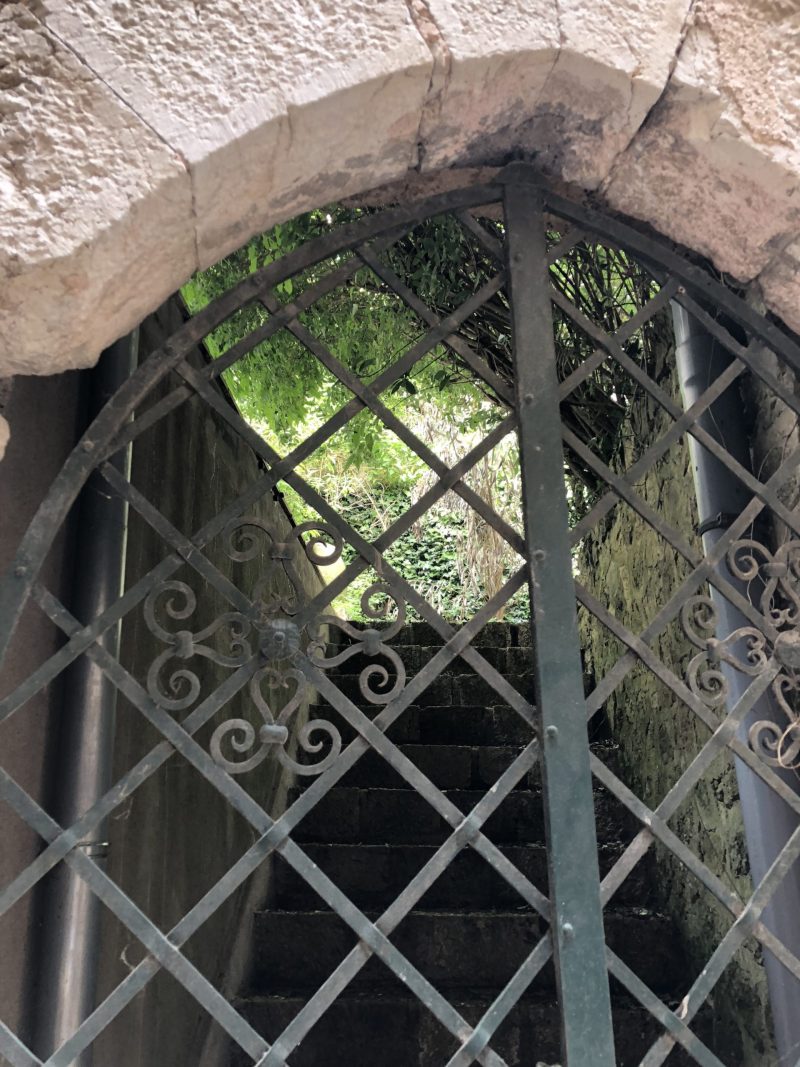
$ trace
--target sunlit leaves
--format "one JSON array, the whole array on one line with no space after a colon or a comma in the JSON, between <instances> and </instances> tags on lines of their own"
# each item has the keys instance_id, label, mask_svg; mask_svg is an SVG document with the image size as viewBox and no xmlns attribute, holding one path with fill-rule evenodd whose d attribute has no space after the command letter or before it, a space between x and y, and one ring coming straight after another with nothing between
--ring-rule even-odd
<instances>
[{"instance_id":1,"label":"sunlit leaves","mask_svg":"<svg viewBox=\"0 0 800 1067\"><path fill-rule=\"evenodd\" d=\"M367 385L382 377L381 400L449 466L499 421L505 411L497 396L452 349L439 344L412 366L389 375L386 371L427 333L429 326L365 266L298 316L301 326L354 376ZM371 411L360 411L303 463L300 470L347 520L362 523L368 541L378 536L432 482L428 468L392 435ZM289 453L354 399L350 390L286 328L234 363L223 375L241 412L282 455ZM509 574L515 560L506 545L459 500L441 502L391 550L409 569L429 600L452 618L463 618ZM554 286L573 307L574 315L554 304L553 323L559 377L565 380L595 354L596 342L582 326L581 316L608 335L613 335L658 292L654 279L622 252L582 238L571 244L568 237L550 271ZM490 249L503 246L503 222L480 218L488 240L480 241L452 215L426 220L383 253L384 262L438 319L451 314L502 268ZM562 421L605 463L613 466L624 450L637 385L617 361L601 358L562 402ZM278 225L187 283L182 292L192 314L248 276L301 245L363 214L364 210L333 206ZM458 335L508 386L513 386L511 310L503 288L457 328ZM516 454L508 451L493 468L472 472L476 487L508 521L519 521L520 477ZM210 355L218 357L268 322L270 311L256 301L231 316L205 339ZM570 451L565 455L568 504L575 522L588 511L602 487L595 472ZM624 353L657 379L666 344L658 319L623 340ZM334 256L277 285L272 298L279 304L294 299L344 262L345 256ZM297 521L315 518L301 499L286 492ZM358 581L342 601L349 612L357 611ZM547 237L550 247L564 242L564 233L552 231Z\"/></svg>"}]
</instances>

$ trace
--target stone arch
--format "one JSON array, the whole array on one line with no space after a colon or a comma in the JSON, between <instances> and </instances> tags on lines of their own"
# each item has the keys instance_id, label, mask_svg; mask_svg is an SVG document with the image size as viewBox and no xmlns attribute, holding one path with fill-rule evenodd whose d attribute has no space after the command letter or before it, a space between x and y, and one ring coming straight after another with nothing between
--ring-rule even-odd
<instances>
[{"instance_id":1,"label":"stone arch","mask_svg":"<svg viewBox=\"0 0 800 1067\"><path fill-rule=\"evenodd\" d=\"M44 373L91 364L102 348L141 320L199 266L206 266L268 226L316 205L420 173L465 166L497 165L521 154L536 161L544 173L700 252L742 282L757 282L767 306L800 329L798 263L800 254L800 108L795 97L800 74L799 18L786 0L623 0L503 0L392 0L243 5L233 0L114 0L31 0L2 6L0 32L11 72L3 91L4 157L0 164L4 209L0 227L0 373Z\"/></svg>"}]
</instances>

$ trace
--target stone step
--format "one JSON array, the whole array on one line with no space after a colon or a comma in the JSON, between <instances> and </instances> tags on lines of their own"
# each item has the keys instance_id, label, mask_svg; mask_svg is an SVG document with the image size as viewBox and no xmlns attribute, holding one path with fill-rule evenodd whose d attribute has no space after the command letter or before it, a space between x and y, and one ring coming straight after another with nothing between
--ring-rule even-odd
<instances>
[{"instance_id":1,"label":"stone step","mask_svg":"<svg viewBox=\"0 0 800 1067\"><path fill-rule=\"evenodd\" d=\"M489 622L473 638L471 643L477 648L496 647L529 647L531 643L530 623L517 624L502 622ZM401 628L387 643L393 646L409 645L441 647L445 640L433 626L425 622L412 622ZM348 646L354 641L336 626L330 626L329 631L330 642L329 647ZM349 623L356 630L374 629L380 631L391 628L391 623Z\"/></svg>"},{"instance_id":2,"label":"stone step","mask_svg":"<svg viewBox=\"0 0 800 1067\"><path fill-rule=\"evenodd\" d=\"M518 712L505 705L494 707L449 705L426 707L411 704L389 729L388 736L396 743L412 743L432 745L457 743L475 745L527 744L533 736L533 728ZM313 704L310 709L310 717L333 721L348 741L357 732L343 719L341 715L327 704ZM383 707L360 703L357 708L372 721L381 711Z\"/></svg>"},{"instance_id":3,"label":"stone step","mask_svg":"<svg viewBox=\"0 0 800 1067\"><path fill-rule=\"evenodd\" d=\"M415 698L414 703L420 706L466 705L505 706L508 701L491 683L479 675L444 671L431 680L424 691ZM360 686L359 673L343 674L337 669L328 675L343 695L359 706L367 702ZM534 699L533 674L506 677L509 684L523 697L532 703ZM370 684L370 688L379 696L392 690L396 673L384 662L377 659L371 662L388 667L390 678L383 688L375 679Z\"/></svg>"},{"instance_id":4,"label":"stone step","mask_svg":"<svg viewBox=\"0 0 800 1067\"><path fill-rule=\"evenodd\" d=\"M438 745L398 744L399 750L440 789L485 789L492 786L522 749L522 746L476 746L445 744ZM341 781L342 786L365 788L411 788L408 784L388 762L373 749L363 755ZM530 788L533 772L522 778L519 788Z\"/></svg>"},{"instance_id":5,"label":"stone step","mask_svg":"<svg viewBox=\"0 0 800 1067\"><path fill-rule=\"evenodd\" d=\"M478 646L473 643L468 647L476 649L484 660L502 674L510 676L528 675L533 669L533 650L529 647L512 647ZM429 663L444 648L441 643L433 645L400 644L390 641L386 646L398 654L410 678ZM370 656L361 651L355 651L340 664L329 669L330 675L357 675L371 663L385 661L381 655ZM475 670L460 653L449 662L443 671L453 674L469 674ZM326 647L325 657L333 658L350 649L353 645L331 644Z\"/></svg>"},{"instance_id":6,"label":"stone step","mask_svg":"<svg viewBox=\"0 0 800 1067\"><path fill-rule=\"evenodd\" d=\"M395 734L393 725L387 732L387 738L441 790L455 789L470 790L490 788L523 749L525 745L469 745L404 743L402 732ZM411 785L377 751L370 749L361 756L356 763L341 779L341 786L363 788L389 788L412 789ZM592 745L592 749L613 772L617 769L618 756L616 748L603 745ZM537 761L532 768L519 782L517 789L538 788L541 780L541 765ZM345 744L354 736L354 730L331 715L327 717L340 727Z\"/></svg>"},{"instance_id":7,"label":"stone step","mask_svg":"<svg viewBox=\"0 0 800 1067\"><path fill-rule=\"evenodd\" d=\"M532 911L415 911L392 933L391 942L440 990L484 988L499 992L529 955L547 928L545 922ZM254 928L254 967L249 992L257 994L311 992L319 987L358 942L353 932L338 916L329 911L272 911L256 913ZM673 950L674 931L671 920L643 909L605 913L606 942L651 989L662 994L679 991L684 975L679 958ZM366 963L350 987L375 990L392 983L390 970L375 956ZM554 989L553 965L548 964L530 986L532 992Z\"/></svg>"},{"instance_id":8,"label":"stone step","mask_svg":"<svg viewBox=\"0 0 800 1067\"><path fill-rule=\"evenodd\" d=\"M481 856L467 846L453 859L391 936L392 942L474 1025L546 932L546 924ZM392 903L452 832L446 821L377 752L369 750L297 826L292 834L310 860L362 911L374 920ZM465 814L472 810L534 734L531 727L484 678L459 657L442 672L387 731L388 738ZM279 854L274 857L266 907L254 916L252 970L237 1007L268 1040L273 1042L358 942L353 932ZM384 964L372 956L289 1059L293 1067L442 1067L458 1044ZM648 855L615 895L604 915L607 943L650 988L674 1006L686 983L684 962L676 944L673 922L648 908L654 881L652 856ZM546 895L548 883L540 766L527 773L487 823L484 831L510 861ZM552 961L542 970L501 1028L492 1044L510 1066L560 1063L560 1025ZM534 698L529 626L493 622L472 644L531 703ZM660 1031L653 1018L611 984L619 1067L637 1066ZM607 873L636 832L637 823L614 797L597 784L594 793L601 874ZM425 622L406 625L388 644L403 660L409 680L430 662L444 642ZM390 666L385 657L355 654L327 675L370 720L384 709L365 700L359 682L363 669L372 665ZM357 732L330 706L322 702L311 706L311 717L333 721L348 743ZM591 748L615 772L620 764L616 747L597 742ZM669 1056L670 1067L688 1067L694 1061L679 1050ZM292 804L314 779L298 781L287 798ZM225 1062L236 1067L251 1061L234 1051ZM328 656L347 649L347 640L328 645Z\"/></svg>"},{"instance_id":9,"label":"stone step","mask_svg":"<svg viewBox=\"0 0 800 1067\"><path fill-rule=\"evenodd\" d=\"M305 843L302 850L361 910L385 910L437 851L435 845L323 844ZM469 909L492 910L526 907L520 895L495 868L473 849L467 848L454 857L421 899L419 907L426 909ZM317 909L325 905L314 889L286 862L278 860L273 867L269 904L276 909ZM546 896L548 886L547 856L544 844L502 845L502 854ZM613 898L615 908L625 905L644 906L648 903L651 866L639 864L625 881ZM607 873L623 851L623 845L604 845L598 849L602 876Z\"/></svg>"},{"instance_id":10,"label":"stone step","mask_svg":"<svg viewBox=\"0 0 800 1067\"><path fill-rule=\"evenodd\" d=\"M338 844L399 844L438 845L450 831L449 826L425 798L408 789L363 789L334 787L295 828L292 835L295 841ZM531 844L544 842L544 815L540 791L513 790L486 822L484 832L496 844ZM594 794L598 840L603 844L630 839L636 831L636 820L606 791L599 787ZM448 790L446 796L464 814L471 812L485 794L479 790ZM290 804L302 793L302 788L295 788L289 795Z\"/></svg>"},{"instance_id":11,"label":"stone step","mask_svg":"<svg viewBox=\"0 0 800 1067\"><path fill-rule=\"evenodd\" d=\"M443 1067L458 1048L457 1042L417 998L403 991L397 982L397 989L361 993L349 991L335 1001L288 1060L294 1067ZM530 1067L561 1063L558 1010L555 998L527 994L509 1013L489 1046L504 1058L509 1067ZM616 1000L613 1006L617 1066L636 1067L661 1030L649 1012L628 1000ZM304 1007L306 996L264 996L238 999L235 1006L264 1038L273 1042ZM490 1004L490 998L477 992L452 998L451 1003L469 1023L475 1026ZM697 1062L678 1048L669 1055L669 1067L692 1067ZM252 1061L240 1050L231 1053L230 1067L250 1067Z\"/></svg>"},{"instance_id":12,"label":"stone step","mask_svg":"<svg viewBox=\"0 0 800 1067\"><path fill-rule=\"evenodd\" d=\"M382 911L394 900L437 850L434 846L416 845L322 845L306 844L303 850L334 883L361 909ZM522 897L485 860L470 848L456 856L423 897L419 906L425 908L488 909L525 907ZM280 861L273 868L270 904L278 909L316 909L324 906L317 894L287 863ZM541 845L504 846L503 854L546 895L547 889L547 865L545 848Z\"/></svg>"}]
</instances>

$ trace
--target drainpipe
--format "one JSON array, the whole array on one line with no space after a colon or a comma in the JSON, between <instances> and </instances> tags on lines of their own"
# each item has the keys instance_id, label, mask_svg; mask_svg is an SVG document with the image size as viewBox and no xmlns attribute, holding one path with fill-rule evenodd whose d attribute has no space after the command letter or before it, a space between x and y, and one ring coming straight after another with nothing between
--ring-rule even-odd
<instances>
[{"instance_id":1,"label":"drainpipe","mask_svg":"<svg viewBox=\"0 0 800 1067\"><path fill-rule=\"evenodd\" d=\"M67 1040L96 1005L102 906L83 880L62 861L41 883L37 904L41 918L39 944L33 977L34 1047L44 1059ZM83 655L65 673L54 760L53 798L49 809L62 827L69 827L113 785L113 754L116 689L93 662ZM111 494L97 474L91 476L80 498L75 543L75 567L71 612L82 623L86 624L117 600L123 590L127 522L127 505ZM96 368L89 373L88 425L136 367L138 344L138 330L105 349ZM107 854L106 827L101 824L77 846L103 865ZM120 626L108 630L97 642L113 655L118 655ZM111 461L127 477L130 471L130 447ZM91 1046L75 1061L72 1067L92 1067Z\"/></svg>"},{"instance_id":2,"label":"drainpipe","mask_svg":"<svg viewBox=\"0 0 800 1067\"><path fill-rule=\"evenodd\" d=\"M753 884L759 883L797 825L796 815L741 759L734 759ZM709 554L731 524L753 497L733 474L690 435L689 445L704 552ZM733 357L683 308L673 301L672 310L676 347L676 361L684 409L692 405L730 363ZM765 948L764 957L780 1067L795 1065L800 1045L800 982ZM742 430L742 402L735 382L699 419L697 424L718 441L746 470L751 468L749 445ZM800 874L795 863L762 915L762 921L796 955L800 955ZM712 586L710 594L719 618L718 639L722 640L738 628L751 623ZM777 720L769 696L764 696L753 707L740 726L737 737L747 745L749 727L756 721L767 719ZM725 664L721 665L729 687L729 708L733 707L746 690L751 679ZM747 598L747 585L734 579L723 560L715 569Z\"/></svg>"}]
</instances>

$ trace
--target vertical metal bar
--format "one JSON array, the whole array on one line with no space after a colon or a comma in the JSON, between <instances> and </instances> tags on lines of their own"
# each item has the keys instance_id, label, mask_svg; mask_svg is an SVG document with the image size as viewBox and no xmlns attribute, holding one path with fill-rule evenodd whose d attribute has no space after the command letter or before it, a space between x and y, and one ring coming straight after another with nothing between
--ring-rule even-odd
<instances>
[{"instance_id":1,"label":"vertical metal bar","mask_svg":"<svg viewBox=\"0 0 800 1067\"><path fill-rule=\"evenodd\" d=\"M37 907L42 920L33 985L35 1048L41 1056L48 1056L69 1038L95 1006L99 959L102 909L99 899L73 870L62 862L40 885ZM86 655L75 662L65 677L57 746L57 762L51 810L61 826L70 827L112 784L116 688ZM119 597L123 585L128 505L111 495L96 472L82 491L78 524L74 581L73 610L82 623L89 623ZM131 374L136 364L138 332L134 331L104 351L90 378L89 420L96 416ZM104 823L76 845L103 866L107 850ZM118 654L119 626L111 628L98 642L114 656ZM124 473L129 474L130 447L111 461ZM75 1062L75 1067L91 1067L92 1052L90 1047Z\"/></svg>"},{"instance_id":2,"label":"vertical metal bar","mask_svg":"<svg viewBox=\"0 0 800 1067\"><path fill-rule=\"evenodd\" d=\"M561 1017L564 1062L571 1067L614 1067L615 1057L600 889L589 750L568 523L550 289L541 194L529 169L522 166L506 171L505 212L510 283L526 543L529 555L537 706L540 719L552 930Z\"/></svg>"}]
</instances>

